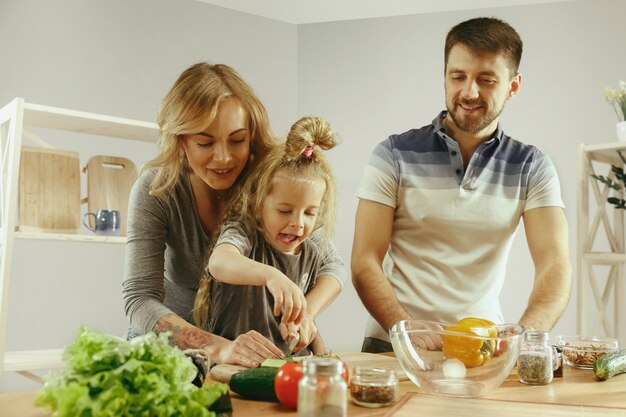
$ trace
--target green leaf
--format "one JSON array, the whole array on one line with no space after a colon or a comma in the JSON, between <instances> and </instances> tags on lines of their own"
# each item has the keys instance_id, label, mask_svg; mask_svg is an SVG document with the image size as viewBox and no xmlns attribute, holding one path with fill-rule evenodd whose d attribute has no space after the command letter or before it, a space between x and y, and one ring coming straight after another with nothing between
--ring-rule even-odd
<instances>
[{"instance_id":1,"label":"green leaf","mask_svg":"<svg viewBox=\"0 0 626 417\"><path fill-rule=\"evenodd\" d=\"M622 186L612 181L610 178L599 175L592 174L591 177L605 184L609 187L611 188L619 191L622 187Z\"/></svg>"},{"instance_id":2,"label":"green leaf","mask_svg":"<svg viewBox=\"0 0 626 417\"><path fill-rule=\"evenodd\" d=\"M606 200L610 203L616 206L616 208L621 209L626 209L626 202L624 199L620 199L615 197L610 197Z\"/></svg>"}]
</instances>

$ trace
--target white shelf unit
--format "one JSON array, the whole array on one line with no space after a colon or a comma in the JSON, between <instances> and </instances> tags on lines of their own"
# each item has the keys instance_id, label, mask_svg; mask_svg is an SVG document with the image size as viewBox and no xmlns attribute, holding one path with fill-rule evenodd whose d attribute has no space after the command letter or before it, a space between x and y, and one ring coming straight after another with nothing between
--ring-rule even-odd
<instances>
[{"instance_id":1,"label":"white shelf unit","mask_svg":"<svg viewBox=\"0 0 626 417\"><path fill-rule=\"evenodd\" d=\"M2 196L0 202L0 348L0 372L16 372L35 380L40 380L33 370L57 368L63 366L61 359L62 349L38 350L9 352L5 351L6 332L8 320L7 316L13 252L14 239L31 239L93 243L125 244L125 237L117 237L71 234L20 232L16 230L17 222L18 182L22 142L22 137L27 136L42 146L49 146L35 135L26 133L25 127L43 128L154 143L158 136L159 130L157 125L153 123L34 104L26 102L23 98L16 98L0 110L0 166L2 174Z\"/></svg>"},{"instance_id":2,"label":"white shelf unit","mask_svg":"<svg viewBox=\"0 0 626 417\"><path fill-rule=\"evenodd\" d=\"M619 156L618 150L626 157L626 141L593 145L580 144L578 148L577 257L577 334L617 337L622 345L626 344L626 333L623 327L626 288L624 275L626 262L624 239L624 211L607 202L607 197L614 196L624 198L623 190L619 192L594 179L591 175L602 175L619 183L611 169L611 165L625 168ZM590 195L593 195L594 205L590 206Z\"/></svg>"}]
</instances>

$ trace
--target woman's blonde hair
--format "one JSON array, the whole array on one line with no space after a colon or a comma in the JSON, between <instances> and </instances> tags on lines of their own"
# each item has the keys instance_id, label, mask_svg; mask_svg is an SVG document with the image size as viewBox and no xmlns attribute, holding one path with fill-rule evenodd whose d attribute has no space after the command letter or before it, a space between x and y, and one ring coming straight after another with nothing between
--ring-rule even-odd
<instances>
[{"instance_id":1,"label":"woman's blonde hair","mask_svg":"<svg viewBox=\"0 0 626 417\"><path fill-rule=\"evenodd\" d=\"M152 160L146 163L141 169L156 168L157 172L151 185L150 194L161 198L176 185L187 165L187 159L180 139L182 135L199 133L210 125L216 116L219 105L227 98L236 98L246 112L251 140L250 149L251 159L263 157L275 143L270 127L266 110L252 89L239 75L236 71L227 65L219 64L198 63L184 70L163 100L158 111L157 120L160 130L158 144L160 148L159 154ZM240 183L251 169L247 166L236 183Z\"/></svg>"},{"instance_id":2,"label":"woman's blonde hair","mask_svg":"<svg viewBox=\"0 0 626 417\"><path fill-rule=\"evenodd\" d=\"M314 230L323 228L325 238L332 236L336 217L336 186L331 166L320 150L330 150L338 143L329 123L321 117L304 117L294 123L287 137L286 142L271 149L255 168L230 201L225 218L254 226L259 232L263 233L263 227L260 215L263 202L271 192L276 181L287 179L306 183L316 179L322 179L325 185L325 191L319 208L317 220ZM197 326L205 327L208 319L211 279L209 274L206 270L200 282L192 314ZM207 258L210 256L211 248Z\"/></svg>"}]
</instances>

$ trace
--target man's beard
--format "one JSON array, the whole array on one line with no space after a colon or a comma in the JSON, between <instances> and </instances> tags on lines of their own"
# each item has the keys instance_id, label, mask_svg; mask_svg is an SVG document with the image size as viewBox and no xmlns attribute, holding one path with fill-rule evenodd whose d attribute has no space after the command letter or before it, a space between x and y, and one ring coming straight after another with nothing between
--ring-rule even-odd
<instances>
[{"instance_id":1,"label":"man's beard","mask_svg":"<svg viewBox=\"0 0 626 417\"><path fill-rule=\"evenodd\" d=\"M457 127L462 131L473 134L481 131L491 124L494 120L498 118L504 108L504 102L499 109L493 109L488 111L481 117L475 120L466 119L462 119L456 115L454 111L448 106L448 113ZM474 105L482 105L485 103L474 101L458 100L453 103L454 106L461 104L470 107Z\"/></svg>"}]
</instances>

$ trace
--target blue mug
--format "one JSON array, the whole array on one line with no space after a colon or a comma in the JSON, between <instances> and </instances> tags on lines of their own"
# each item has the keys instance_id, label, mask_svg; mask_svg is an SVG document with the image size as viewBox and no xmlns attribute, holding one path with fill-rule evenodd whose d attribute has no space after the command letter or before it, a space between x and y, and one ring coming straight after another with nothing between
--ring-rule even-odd
<instances>
[{"instance_id":1,"label":"blue mug","mask_svg":"<svg viewBox=\"0 0 626 417\"><path fill-rule=\"evenodd\" d=\"M111 210L99 209L96 214L89 212L83 216L83 224L94 233L98 235L117 236L120 232L121 221L120 212L117 210ZM95 227L91 227L90 223L86 222L86 218L93 215Z\"/></svg>"}]
</instances>

